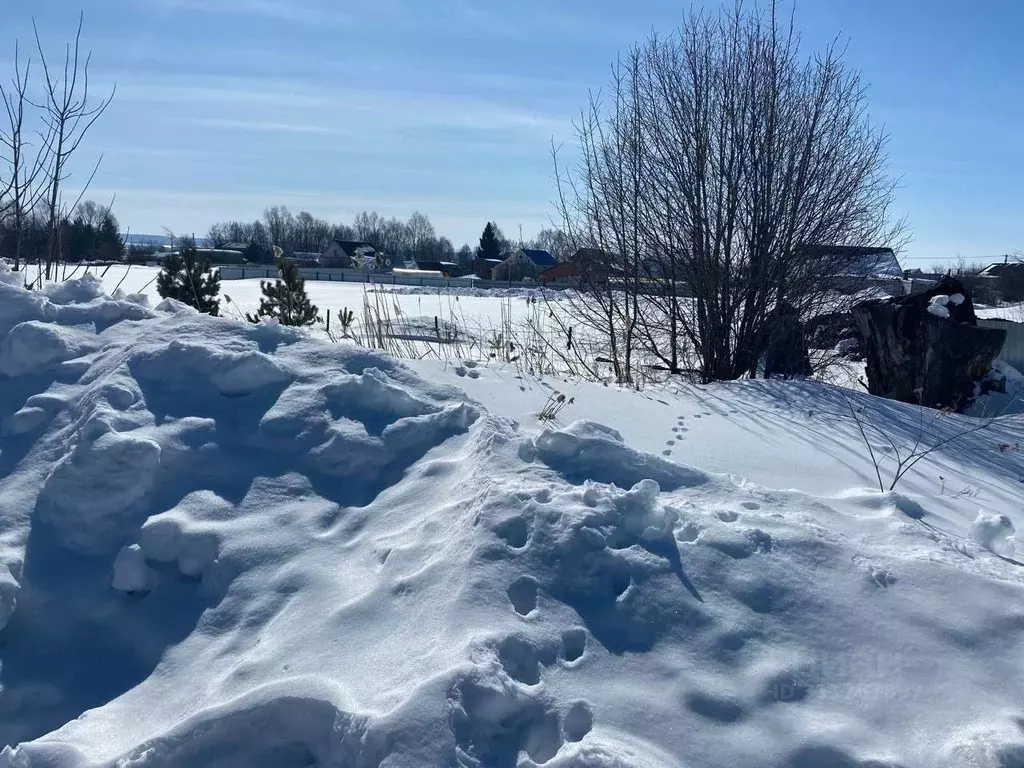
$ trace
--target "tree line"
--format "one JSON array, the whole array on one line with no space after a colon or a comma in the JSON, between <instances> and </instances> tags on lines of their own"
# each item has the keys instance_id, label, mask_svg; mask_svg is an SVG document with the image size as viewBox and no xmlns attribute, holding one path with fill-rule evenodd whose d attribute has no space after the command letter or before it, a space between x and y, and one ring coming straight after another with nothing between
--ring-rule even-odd
<instances>
[{"instance_id":1,"label":"tree line","mask_svg":"<svg viewBox=\"0 0 1024 768\"><path fill-rule=\"evenodd\" d=\"M423 262L454 262L468 269L479 255L480 248L465 244L457 249L449 238L438 234L429 217L417 211L404 221L396 217L386 218L375 212L361 212L349 223L330 222L304 211L294 214L286 206L273 206L266 209L261 218L251 222L231 221L216 223L209 228L205 237L214 249L236 244L245 247L244 256L248 261L267 264L274 262L273 247L278 245L286 256L301 253L320 254L334 240L364 242L388 256L394 264L410 261ZM542 229L533 239L522 243L524 247L548 250L560 259L568 259L569 241L558 229ZM496 248L497 257L520 246L505 236L497 224L488 223ZM488 245L488 259L493 250Z\"/></svg>"}]
</instances>

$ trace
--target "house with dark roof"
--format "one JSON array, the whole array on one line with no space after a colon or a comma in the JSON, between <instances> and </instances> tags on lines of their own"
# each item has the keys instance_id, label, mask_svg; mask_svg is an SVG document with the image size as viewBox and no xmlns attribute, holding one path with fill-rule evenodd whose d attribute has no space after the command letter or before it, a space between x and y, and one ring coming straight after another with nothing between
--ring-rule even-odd
<instances>
[{"instance_id":1,"label":"house with dark roof","mask_svg":"<svg viewBox=\"0 0 1024 768\"><path fill-rule=\"evenodd\" d=\"M1014 303L1024 301L1024 262L1007 262L992 264L981 271L978 277L991 283L993 290L997 292L1003 301Z\"/></svg>"},{"instance_id":2,"label":"house with dark roof","mask_svg":"<svg viewBox=\"0 0 1024 768\"><path fill-rule=\"evenodd\" d=\"M375 259L377 253L375 248L367 242L335 240L329 244L320 257L320 265L329 268L362 268L370 260Z\"/></svg>"},{"instance_id":3,"label":"house with dark roof","mask_svg":"<svg viewBox=\"0 0 1024 768\"><path fill-rule=\"evenodd\" d=\"M539 278L543 283L578 281L585 276L588 283L605 283L611 277L622 277L623 271L619 265L622 260L606 252L595 248L581 248L567 261L559 263L541 272Z\"/></svg>"},{"instance_id":4,"label":"house with dark roof","mask_svg":"<svg viewBox=\"0 0 1024 768\"><path fill-rule=\"evenodd\" d=\"M514 251L494 268L492 277L496 280L505 280L518 281L526 279L537 279L543 271L556 265L557 261L548 251L535 249L520 248Z\"/></svg>"}]
</instances>

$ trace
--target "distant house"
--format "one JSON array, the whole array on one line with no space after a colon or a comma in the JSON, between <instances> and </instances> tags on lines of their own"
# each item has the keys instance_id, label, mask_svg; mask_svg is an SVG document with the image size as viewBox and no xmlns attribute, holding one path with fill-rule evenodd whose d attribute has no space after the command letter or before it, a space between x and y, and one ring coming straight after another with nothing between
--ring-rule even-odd
<instances>
[{"instance_id":1,"label":"distant house","mask_svg":"<svg viewBox=\"0 0 1024 768\"><path fill-rule=\"evenodd\" d=\"M580 248L568 261L559 263L541 272L539 276L540 280L545 283L560 282L571 282L579 279L584 275L588 276L588 281L606 282L609 276L621 276L622 270L613 265L614 259L604 251L594 248Z\"/></svg>"},{"instance_id":2,"label":"distant house","mask_svg":"<svg viewBox=\"0 0 1024 768\"><path fill-rule=\"evenodd\" d=\"M557 261L548 251L533 249L520 248L509 255L493 270L492 277L496 280L510 280L514 281L538 278L543 271L557 265Z\"/></svg>"},{"instance_id":3,"label":"distant house","mask_svg":"<svg viewBox=\"0 0 1024 768\"><path fill-rule=\"evenodd\" d=\"M486 259L478 258L473 261L472 269L473 273L478 277L482 279L489 280L493 279L494 270L503 262L499 259Z\"/></svg>"},{"instance_id":4,"label":"distant house","mask_svg":"<svg viewBox=\"0 0 1024 768\"><path fill-rule=\"evenodd\" d=\"M848 278L873 279L903 279L903 270L893 250L887 247L870 247L835 245L812 245L803 247L802 252L819 259L826 264L831 273Z\"/></svg>"},{"instance_id":5,"label":"distant house","mask_svg":"<svg viewBox=\"0 0 1024 768\"><path fill-rule=\"evenodd\" d=\"M243 253L249 248L249 243L238 241L235 241L226 243L220 247L220 250L235 251Z\"/></svg>"},{"instance_id":6,"label":"distant house","mask_svg":"<svg viewBox=\"0 0 1024 768\"><path fill-rule=\"evenodd\" d=\"M1014 303L1024 301L1024 263L1018 262L1004 262L990 265L981 271L978 277L991 282L995 291L1003 301Z\"/></svg>"},{"instance_id":7,"label":"distant house","mask_svg":"<svg viewBox=\"0 0 1024 768\"><path fill-rule=\"evenodd\" d=\"M464 271L459 265L453 262L443 261L416 261L416 269L424 271L438 272L447 278L455 278L463 275Z\"/></svg>"},{"instance_id":8,"label":"distant house","mask_svg":"<svg viewBox=\"0 0 1024 768\"><path fill-rule=\"evenodd\" d=\"M242 253L236 250L197 248L195 252L198 259L207 262L212 265L218 266L231 265L240 265L246 263ZM180 256L181 252L176 250L167 254L163 258L164 260L171 256Z\"/></svg>"},{"instance_id":9,"label":"distant house","mask_svg":"<svg viewBox=\"0 0 1024 768\"><path fill-rule=\"evenodd\" d=\"M292 252L285 257L301 267L316 267L321 265L321 254L312 252Z\"/></svg>"},{"instance_id":10,"label":"distant house","mask_svg":"<svg viewBox=\"0 0 1024 768\"><path fill-rule=\"evenodd\" d=\"M375 248L368 243L359 241L352 241L334 240L329 244L320 257L321 266L329 268L363 268L367 262L375 260L377 253Z\"/></svg>"}]
</instances>

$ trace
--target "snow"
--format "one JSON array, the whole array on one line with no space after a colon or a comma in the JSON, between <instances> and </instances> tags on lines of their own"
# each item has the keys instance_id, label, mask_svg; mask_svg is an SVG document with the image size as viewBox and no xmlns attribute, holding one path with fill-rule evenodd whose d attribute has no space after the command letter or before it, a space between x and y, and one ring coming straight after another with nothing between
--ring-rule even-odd
<instances>
[{"instance_id":1,"label":"snow","mask_svg":"<svg viewBox=\"0 0 1024 768\"><path fill-rule=\"evenodd\" d=\"M947 305L952 302L952 298L947 295L937 295L932 297L929 305L928 312L933 315L943 318L950 318L950 313Z\"/></svg>"},{"instance_id":2,"label":"snow","mask_svg":"<svg viewBox=\"0 0 1024 768\"><path fill-rule=\"evenodd\" d=\"M921 461L891 492L880 492L846 400L901 448L920 438L921 410L808 381L753 381L702 387L674 384L638 391L595 383L532 378L507 365L421 360L406 364L349 343L329 344L306 332L100 296L84 284L54 300L4 283L0 292L0 505L0 746L0 766L274 766L670 768L685 766L828 768L835 766L1016 766L1024 753L1024 568L1008 549L1011 532L1023 524L1024 428L1012 419L969 433L973 420L950 414L927 424L947 443ZM538 418L553 391L567 396L558 421ZM886 478L896 469L885 439L874 443Z\"/></svg>"},{"instance_id":3,"label":"snow","mask_svg":"<svg viewBox=\"0 0 1024 768\"><path fill-rule=\"evenodd\" d=\"M1017 303L1015 304L1009 304L996 307L984 307L976 309L976 315L982 319L1003 319L1018 322L1024 322L1024 303Z\"/></svg>"},{"instance_id":4,"label":"snow","mask_svg":"<svg viewBox=\"0 0 1024 768\"><path fill-rule=\"evenodd\" d=\"M7 565L4 565L0 567L0 632L4 629L17 606L17 596L20 588L18 583L15 579Z\"/></svg>"},{"instance_id":5,"label":"snow","mask_svg":"<svg viewBox=\"0 0 1024 768\"><path fill-rule=\"evenodd\" d=\"M1008 516L981 512L971 527L971 538L981 547L1003 557L1012 557L1015 549L1014 544L1015 527Z\"/></svg>"},{"instance_id":6,"label":"snow","mask_svg":"<svg viewBox=\"0 0 1024 768\"><path fill-rule=\"evenodd\" d=\"M126 593L146 592L152 587L155 580L155 574L146 564L146 557L139 545L135 544L122 548L115 559L113 567L113 573L111 585L114 590Z\"/></svg>"}]
</instances>

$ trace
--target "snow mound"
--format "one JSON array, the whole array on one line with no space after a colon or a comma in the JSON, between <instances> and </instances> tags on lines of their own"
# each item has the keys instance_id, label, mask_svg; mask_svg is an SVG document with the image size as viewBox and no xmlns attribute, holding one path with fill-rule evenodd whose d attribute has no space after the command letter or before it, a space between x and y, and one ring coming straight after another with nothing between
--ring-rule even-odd
<instances>
[{"instance_id":1,"label":"snow mound","mask_svg":"<svg viewBox=\"0 0 1024 768\"><path fill-rule=\"evenodd\" d=\"M69 549L86 553L101 553L117 546L124 530L132 523L132 513L153 487L160 467L161 446L153 439L109 431L110 425L101 421L88 422L80 437L80 442L55 468L47 479L40 495L40 516L53 526L56 533Z\"/></svg>"},{"instance_id":2,"label":"snow mound","mask_svg":"<svg viewBox=\"0 0 1024 768\"><path fill-rule=\"evenodd\" d=\"M646 479L651 480L668 490L701 484L707 477L696 470L679 465L659 457L637 451L626 445L621 435L613 429L589 421L578 421L561 430L546 429L526 446L526 455L533 454L550 467L577 481L592 479L628 488Z\"/></svg>"},{"instance_id":3,"label":"snow mound","mask_svg":"<svg viewBox=\"0 0 1024 768\"><path fill-rule=\"evenodd\" d=\"M60 305L75 304L85 304L104 296L104 288L102 280L96 275L88 274L80 278L71 279L60 282L46 284L43 289L44 295L54 304Z\"/></svg>"},{"instance_id":4,"label":"snow mound","mask_svg":"<svg viewBox=\"0 0 1024 768\"><path fill-rule=\"evenodd\" d=\"M1013 557L1015 549L1014 544L1015 528L1011 520L1005 515L999 515L981 511L971 527L970 534L973 541L983 548L1003 557Z\"/></svg>"},{"instance_id":5,"label":"snow mound","mask_svg":"<svg viewBox=\"0 0 1024 768\"><path fill-rule=\"evenodd\" d=\"M0 259L0 284L22 287L24 283L24 276L19 272L13 271L9 265L4 261Z\"/></svg>"},{"instance_id":6,"label":"snow mound","mask_svg":"<svg viewBox=\"0 0 1024 768\"><path fill-rule=\"evenodd\" d=\"M117 766L256 766L665 768L690 765L775 767L955 765L961 754L1013 764L1024 662L1021 611L1024 589L1017 565L958 550L944 531L939 502L923 505L897 493L830 499L772 490L691 469L632 447L618 431L588 420L531 434L447 384L431 383L389 357L350 345L319 342L298 330L175 311L150 311L120 297L57 305L47 296L0 284L0 350L31 332L51 351L16 375L0 374L0 743L1 768ZM697 453L698 422L713 421L710 404L666 436ZM799 443L778 427L810 416L772 421L779 457ZM502 398L521 391L511 376Z\"/></svg>"},{"instance_id":7,"label":"snow mound","mask_svg":"<svg viewBox=\"0 0 1024 768\"><path fill-rule=\"evenodd\" d=\"M19 324L9 331L0 343L0 373L13 377L46 372L57 364L76 358L94 350L96 345L86 334L75 329L57 326L37 321L30 321Z\"/></svg>"},{"instance_id":8,"label":"snow mound","mask_svg":"<svg viewBox=\"0 0 1024 768\"><path fill-rule=\"evenodd\" d=\"M212 388L223 395L238 396L291 381L293 377L270 357L260 352L254 343L233 344L229 347L219 349L199 342L193 343L175 340L169 344L156 347L150 352L133 357L132 364L138 378L163 383L174 382L184 386L201 384Z\"/></svg>"}]
</instances>

